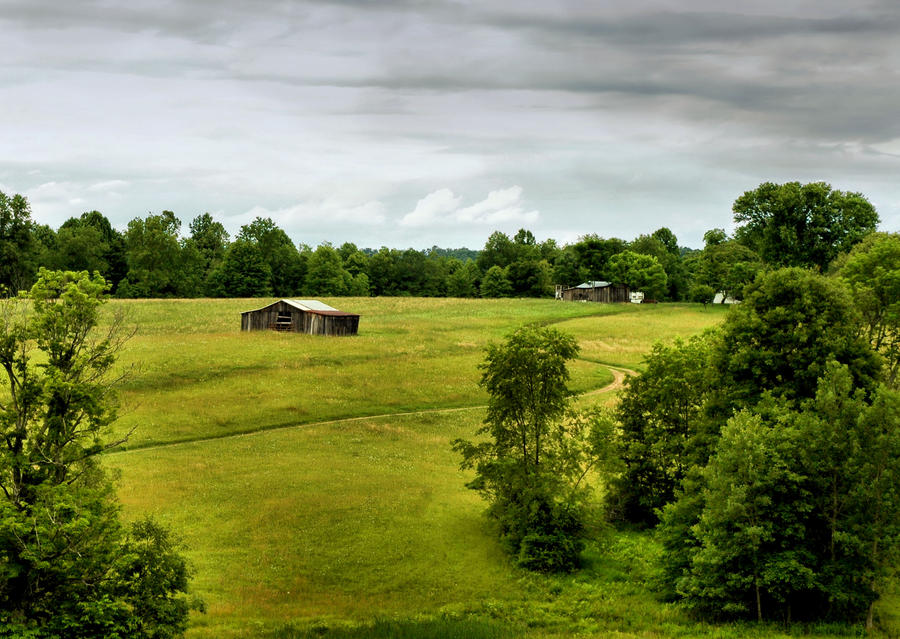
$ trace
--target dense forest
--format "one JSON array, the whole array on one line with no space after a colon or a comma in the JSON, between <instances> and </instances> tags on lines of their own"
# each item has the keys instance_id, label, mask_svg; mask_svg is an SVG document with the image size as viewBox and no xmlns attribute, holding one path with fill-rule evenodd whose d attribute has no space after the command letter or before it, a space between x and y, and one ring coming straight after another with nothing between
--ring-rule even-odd
<instances>
[{"instance_id":1,"label":"dense forest","mask_svg":"<svg viewBox=\"0 0 900 639\"><path fill-rule=\"evenodd\" d=\"M737 227L733 237L718 227L705 233L703 249L685 249L667 226L629 240L588 233L574 243L561 246L552 238L540 242L525 228L511 237L499 231L490 234L481 250L437 248L426 249L360 248L353 244L298 245L270 218L256 218L231 238L222 223L208 213L196 216L184 230L182 221L170 210L133 218L121 232L100 211L89 211L65 221L57 230L35 222L26 197L0 193L0 285L11 291L27 288L36 280L38 268L100 272L118 297L153 297L364 296L535 297L552 295L555 283L573 286L585 281L604 280L643 290L648 300L709 302L717 291L737 298L763 267L797 266L825 270L831 261L877 228L878 215L863 195L834 190L826 183L765 183L737 198L732 209Z\"/></svg>"}]
</instances>

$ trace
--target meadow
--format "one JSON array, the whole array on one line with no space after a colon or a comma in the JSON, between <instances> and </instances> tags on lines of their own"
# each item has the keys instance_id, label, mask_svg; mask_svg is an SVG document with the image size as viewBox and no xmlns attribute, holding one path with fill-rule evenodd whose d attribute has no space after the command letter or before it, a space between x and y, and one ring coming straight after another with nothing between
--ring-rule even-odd
<instances>
[{"instance_id":1,"label":"meadow","mask_svg":"<svg viewBox=\"0 0 900 639\"><path fill-rule=\"evenodd\" d=\"M655 544L649 534L611 528L598 523L581 571L557 577L530 574L514 567L499 548L482 515L483 503L468 489L449 441L472 434L483 418L486 396L477 384L484 346L525 323L552 324L576 336L583 351L572 367L572 387L585 403L611 401L610 393L593 393L614 379L606 365L640 370L642 358L655 341L687 336L720 322L728 309L683 305L597 305L538 300L460 300L405 298L341 298L324 302L362 315L359 336L342 339L239 330L239 312L262 306L267 300L167 300L110 302L108 312L124 311L136 331L119 362L129 374L121 388L123 411L115 435L135 429L127 444L105 458L120 474L119 493L127 519L150 514L179 533L195 571L193 588L207 603L207 613L194 616L188 637L409 637L702 636L706 637L779 636L800 631L766 626L717 626L694 623L679 607L661 602L653 594ZM854 631L841 626L800 629L828 636Z\"/></svg>"}]
</instances>

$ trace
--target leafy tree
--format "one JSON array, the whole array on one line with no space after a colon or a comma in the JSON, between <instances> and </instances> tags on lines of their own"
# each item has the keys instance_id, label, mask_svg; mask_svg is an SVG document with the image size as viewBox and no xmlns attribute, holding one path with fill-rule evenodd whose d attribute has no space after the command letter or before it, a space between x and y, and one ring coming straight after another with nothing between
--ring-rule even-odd
<instances>
[{"instance_id":1,"label":"leafy tree","mask_svg":"<svg viewBox=\"0 0 900 639\"><path fill-rule=\"evenodd\" d=\"M490 268L497 266L501 268L505 268L517 258L517 248L515 243L505 234L499 231L495 231L489 237L483 249L477 259L477 264L480 270L486 273Z\"/></svg>"},{"instance_id":2,"label":"leafy tree","mask_svg":"<svg viewBox=\"0 0 900 639\"><path fill-rule=\"evenodd\" d=\"M229 236L223 225L217 221L207 212L194 218L189 227L191 234L186 246L191 245L200 255L200 277L203 283L202 288L208 295L210 291L210 279L212 274L219 266L224 258L228 245Z\"/></svg>"},{"instance_id":3,"label":"leafy tree","mask_svg":"<svg viewBox=\"0 0 900 639\"><path fill-rule=\"evenodd\" d=\"M756 190L746 192L735 201L733 208L735 222L739 224L736 233L736 239L758 253L766 263L778 266L792 266L811 267L823 270L842 252L846 252L866 235L875 230L880 218L871 204L862 194L832 190L830 185L820 182L801 185L798 181L783 184L763 183Z\"/></svg>"},{"instance_id":4,"label":"leafy tree","mask_svg":"<svg viewBox=\"0 0 900 639\"><path fill-rule=\"evenodd\" d=\"M287 297L299 293L303 286L306 275L306 264L285 231L276 225L272 219L256 217L250 224L242 226L238 235L238 239L257 245L263 258L268 265L269 275L269 286L275 296Z\"/></svg>"},{"instance_id":5,"label":"leafy tree","mask_svg":"<svg viewBox=\"0 0 900 639\"><path fill-rule=\"evenodd\" d=\"M852 249L841 262L836 273L847 282L851 291L854 304L862 316L862 331L868 341L884 358L887 381L892 385L896 385L898 372L900 368L900 235L876 233L869 236Z\"/></svg>"},{"instance_id":6,"label":"leafy tree","mask_svg":"<svg viewBox=\"0 0 900 639\"><path fill-rule=\"evenodd\" d=\"M573 247L577 256L580 276L579 281L570 283L576 285L584 281L612 279L608 271L608 263L611 257L626 250L628 245L624 240L613 238L604 239L595 234L589 234L582 237Z\"/></svg>"},{"instance_id":7,"label":"leafy tree","mask_svg":"<svg viewBox=\"0 0 900 639\"><path fill-rule=\"evenodd\" d=\"M373 295L393 295L397 293L396 282L397 261L398 259L397 251L383 247L380 250L369 258L367 274L369 279L371 290Z\"/></svg>"},{"instance_id":8,"label":"leafy tree","mask_svg":"<svg viewBox=\"0 0 900 639\"><path fill-rule=\"evenodd\" d=\"M677 238L673 232L668 227L661 227L652 233L651 237L652 237L662 243L666 250L668 252L673 255L680 255L680 251Z\"/></svg>"},{"instance_id":9,"label":"leafy tree","mask_svg":"<svg viewBox=\"0 0 900 639\"><path fill-rule=\"evenodd\" d=\"M158 215L150 214L145 218L135 218L129 222L125 235L126 258L128 266L127 283L121 285L118 292L119 296L136 297L157 297L181 295L181 247L178 236L181 223L172 211L164 211Z\"/></svg>"},{"instance_id":10,"label":"leafy tree","mask_svg":"<svg viewBox=\"0 0 900 639\"><path fill-rule=\"evenodd\" d=\"M752 615L758 619L799 617L873 621L870 613L897 551L900 526L900 494L896 489L900 473L900 395L883 387L875 391L870 400L862 389L855 389L848 368L832 362L819 382L815 397L798 405L785 399L766 398L753 413L744 411L728 421L706 470L700 518L690 532L696 539L689 566L677 586L690 605L709 612Z\"/></svg>"},{"instance_id":11,"label":"leafy tree","mask_svg":"<svg viewBox=\"0 0 900 639\"><path fill-rule=\"evenodd\" d=\"M708 243L700 254L692 257L690 262L693 268L694 280L697 284L705 285L713 288L715 292L721 292L725 298L730 297L738 300L743 298L745 287L753 281L756 276L763 268L763 264L757 255L750 249L736 241L723 239L719 242L717 238L714 243Z\"/></svg>"},{"instance_id":12,"label":"leafy tree","mask_svg":"<svg viewBox=\"0 0 900 639\"><path fill-rule=\"evenodd\" d=\"M828 362L833 359L849 366L855 384L860 388L873 389L879 376L880 361L865 341L857 335L858 317L846 289L840 282L800 268L785 268L761 276L749 287L743 303L732 308L723 325L722 338L714 349L712 365L719 380L717 384L722 414L729 415L733 409L753 406L765 392L790 399L811 398Z\"/></svg>"},{"instance_id":13,"label":"leafy tree","mask_svg":"<svg viewBox=\"0 0 900 639\"><path fill-rule=\"evenodd\" d=\"M347 285L351 275L343 268L339 253L327 243L319 246L309 259L305 290L312 295L325 295L338 296L347 294Z\"/></svg>"},{"instance_id":14,"label":"leafy tree","mask_svg":"<svg viewBox=\"0 0 900 639\"><path fill-rule=\"evenodd\" d=\"M616 413L621 429L621 453L625 469L615 487L622 515L629 521L651 524L656 522L656 510L673 500L676 492L690 467L698 463L705 463L704 453L708 448L708 433L704 432L703 410L712 382L708 365L714 334L708 334L686 341L677 340L670 347L656 342L645 360L645 369L640 375L627 377Z\"/></svg>"},{"instance_id":15,"label":"leafy tree","mask_svg":"<svg viewBox=\"0 0 900 639\"><path fill-rule=\"evenodd\" d=\"M480 291L482 297L496 298L509 296L512 292L512 288L505 268L496 265L489 268L482 278Z\"/></svg>"},{"instance_id":16,"label":"leafy tree","mask_svg":"<svg viewBox=\"0 0 900 639\"><path fill-rule=\"evenodd\" d=\"M480 273L477 266L474 261L469 260L455 264L447 279L447 295L451 297L475 297L477 294L477 285L480 278Z\"/></svg>"},{"instance_id":17,"label":"leafy tree","mask_svg":"<svg viewBox=\"0 0 900 639\"><path fill-rule=\"evenodd\" d=\"M490 395L487 416L477 434L488 438L475 443L458 438L452 445L463 456L462 469L475 469L475 478L466 485L480 492L490 503L488 514L497 523L502 541L523 567L551 571L569 570L577 565L582 543L586 489L582 482L588 471L607 452L613 424L598 414L567 418L568 378L567 362L576 356L578 349L575 339L552 328L524 327L509 335L504 343L488 345L481 383Z\"/></svg>"},{"instance_id":18,"label":"leafy tree","mask_svg":"<svg viewBox=\"0 0 900 639\"><path fill-rule=\"evenodd\" d=\"M635 239L629 246L629 250L644 255L648 255L656 258L665 271L667 281L665 293L663 297L668 300L680 300L686 298L689 280L688 272L683 263L675 235L668 229L664 227L650 235L642 235Z\"/></svg>"},{"instance_id":19,"label":"leafy tree","mask_svg":"<svg viewBox=\"0 0 900 639\"><path fill-rule=\"evenodd\" d=\"M237 239L229 247L221 264L210 277L209 291L212 295L222 297L262 297L271 295L272 291L270 287L271 276L269 266L265 260L258 244L245 240Z\"/></svg>"},{"instance_id":20,"label":"leafy tree","mask_svg":"<svg viewBox=\"0 0 900 639\"><path fill-rule=\"evenodd\" d=\"M0 286L14 292L33 281L32 247L32 225L30 204L24 196L17 194L11 197L0 191Z\"/></svg>"},{"instance_id":21,"label":"leafy tree","mask_svg":"<svg viewBox=\"0 0 900 639\"><path fill-rule=\"evenodd\" d=\"M585 280L582 276L579 264L579 258L574 247L570 245L565 247L558 255L553 265L552 278L554 283L569 287L576 286Z\"/></svg>"},{"instance_id":22,"label":"leafy tree","mask_svg":"<svg viewBox=\"0 0 900 639\"><path fill-rule=\"evenodd\" d=\"M70 272L41 271L29 294L6 301L0 319L0 358L6 387L0 407L0 573L0 625L13 636L44 637L79 636L175 637L184 633L189 610L197 605L186 597L188 567L171 542L168 533L151 522L140 523L129 531L120 524L113 486L100 463L101 452L121 442L104 443L103 433L117 414L109 374L122 341L117 320L105 332L96 329L106 284L102 277Z\"/></svg>"},{"instance_id":23,"label":"leafy tree","mask_svg":"<svg viewBox=\"0 0 900 639\"><path fill-rule=\"evenodd\" d=\"M611 281L618 284L624 284L634 291L640 290L644 292L647 298L658 298L665 294L667 282L666 272L655 257L639 254L632 251L624 251L611 257L607 270Z\"/></svg>"},{"instance_id":24,"label":"leafy tree","mask_svg":"<svg viewBox=\"0 0 900 639\"><path fill-rule=\"evenodd\" d=\"M513 295L527 297L544 297L550 295L552 291L551 286L550 266L546 262L530 260L517 260L509 265L506 270L507 276L509 280Z\"/></svg>"}]
</instances>

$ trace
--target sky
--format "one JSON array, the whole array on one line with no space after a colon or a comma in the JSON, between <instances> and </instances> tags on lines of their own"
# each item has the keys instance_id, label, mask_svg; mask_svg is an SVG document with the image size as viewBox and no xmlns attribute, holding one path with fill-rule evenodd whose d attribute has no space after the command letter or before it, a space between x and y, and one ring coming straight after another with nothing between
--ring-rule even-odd
<instances>
[{"instance_id":1,"label":"sky","mask_svg":"<svg viewBox=\"0 0 900 639\"><path fill-rule=\"evenodd\" d=\"M528 228L538 238L570 243L589 232L628 240L666 225L685 246L700 247L706 229L733 229L731 206L738 196L764 182L826 181L836 189L863 193L877 207L884 231L900 231L900 5L894 0L756 0L752 3L715 0L491 0L471 1L391 0L140 0L118 1L0 0L0 191L26 195L35 221L54 227L85 211L100 210L121 230L134 218L172 209L184 224L208 211L233 234L256 217L270 217L298 243L347 242L374 248L482 247L490 233Z\"/></svg>"}]
</instances>

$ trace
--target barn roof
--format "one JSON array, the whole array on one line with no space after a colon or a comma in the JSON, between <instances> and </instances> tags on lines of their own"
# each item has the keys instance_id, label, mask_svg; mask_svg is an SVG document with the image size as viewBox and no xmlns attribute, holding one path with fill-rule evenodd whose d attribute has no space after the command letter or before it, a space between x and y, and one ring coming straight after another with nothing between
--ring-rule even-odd
<instances>
[{"instance_id":1,"label":"barn roof","mask_svg":"<svg viewBox=\"0 0 900 639\"><path fill-rule=\"evenodd\" d=\"M589 281L579 285L573 288L583 289L602 288L608 287L612 284L606 281Z\"/></svg>"},{"instance_id":2,"label":"barn roof","mask_svg":"<svg viewBox=\"0 0 900 639\"><path fill-rule=\"evenodd\" d=\"M283 303L302 311L320 315L339 316L357 316L356 314L340 311L332 307L317 300L302 300L282 299L257 309L242 312L242 314L250 313L267 309L279 303Z\"/></svg>"}]
</instances>

